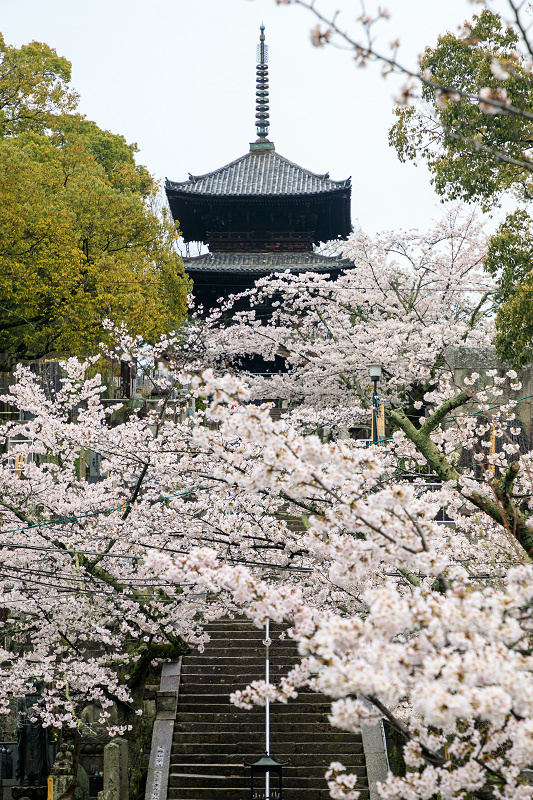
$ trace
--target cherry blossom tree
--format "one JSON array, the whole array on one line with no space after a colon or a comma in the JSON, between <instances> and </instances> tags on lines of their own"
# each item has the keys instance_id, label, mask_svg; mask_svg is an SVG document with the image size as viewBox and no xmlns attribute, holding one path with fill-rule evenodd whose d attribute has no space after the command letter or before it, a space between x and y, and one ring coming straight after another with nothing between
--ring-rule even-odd
<instances>
[{"instance_id":1,"label":"cherry blossom tree","mask_svg":"<svg viewBox=\"0 0 533 800\"><path fill-rule=\"evenodd\" d=\"M306 9L318 20L311 32L311 41L317 47L339 46L351 52L354 63L361 67L377 62L384 76L403 76L405 82L396 93L395 122L389 133L390 144L395 148L401 161L426 161L436 193L449 200L475 201L485 209L501 208L502 196L515 213L509 213L492 239L491 249L497 257L494 272L500 285L496 346L501 358L517 367L530 361L530 331L527 321L531 316L531 246L533 223L530 214L532 163L529 133L533 116L533 97L532 92L533 42L531 35L530 4L526 2L482 0L464 5L465 21L459 30L442 29L436 45L418 42L419 63L415 65L402 62L401 48L394 26L394 7L389 10L380 3L361 3L359 16L353 15L353 4L340 4L340 9L332 15L327 0L275 0L280 5L295 5ZM516 264L521 262L528 268L517 271Z\"/></svg>"},{"instance_id":2,"label":"cherry blossom tree","mask_svg":"<svg viewBox=\"0 0 533 800\"><path fill-rule=\"evenodd\" d=\"M234 405L245 397L237 379L219 381L205 374L192 380L198 391L216 397L206 414L220 426L215 442L206 427L198 428L193 438L225 459L224 481L264 496L283 497L308 510L309 529L299 542L309 572L302 581L289 574L228 563L215 549L205 547L177 556L152 550L147 562L157 574L178 585L193 581L196 590L221 598L232 596L258 625L268 618L291 623L290 634L298 642L302 661L275 686L258 681L233 695L234 702L245 708L269 699L287 703L305 685L332 697L332 724L352 732L383 717L403 739L407 774L392 776L379 789L383 798L442 797L532 797L533 790L522 773L532 758L531 599L531 456L510 460L518 449L510 439L501 455L480 454L486 480L452 472L436 492L423 479L409 480L397 473L398 458L418 460L417 444L399 432L388 446L367 448L348 440L324 444L313 436L302 436L284 421L272 422L267 409ZM467 380L467 390L458 393L449 380L443 379L433 396L439 407L422 430L441 461L449 470L458 446L477 450L484 429L472 407L486 414L503 389L497 374L483 377L484 388L476 388L476 378ZM340 763L333 763L328 774L332 797L356 799L361 788ZM238 440L240 453L251 447L261 455L251 463L228 457L225 442ZM514 401L508 401L491 418L502 436L513 417ZM455 528L438 526L433 517L444 503L455 521ZM510 371L511 393L521 389ZM512 507L514 491L522 504Z\"/></svg>"},{"instance_id":3,"label":"cherry blossom tree","mask_svg":"<svg viewBox=\"0 0 533 800\"><path fill-rule=\"evenodd\" d=\"M277 5L284 6L294 5L306 9L318 21L310 31L311 44L318 48L332 46L348 49L357 67L364 67L374 63L381 67L382 76L397 75L404 77L406 81L396 99L401 106L419 98L426 89L426 97L432 94L436 104L443 108L447 102L457 103L464 99L480 107L481 111L489 115L504 114L524 120L530 116L527 104L512 102L503 83L512 76L522 76L523 88L527 90L528 82L526 73L530 70L530 60L533 54L527 3L510 0L501 3L494 0L480 0L476 4L500 19L513 37L516 47L508 53L487 52L487 60L492 76L487 77L484 85L462 86L453 80L444 81L419 65L409 65L401 60L401 40L396 36L391 42L391 29L385 25L394 19L394 11L380 4L359 2L359 14L354 16L352 8L341 4L333 14L326 0L274 0ZM467 20L459 35L466 48L478 49L479 40L471 36L471 24ZM530 171L529 160L526 156L519 165ZM501 155L505 161L505 149L495 148L493 155ZM465 2L465 15L471 14L469 4Z\"/></svg>"},{"instance_id":4,"label":"cherry blossom tree","mask_svg":"<svg viewBox=\"0 0 533 800\"><path fill-rule=\"evenodd\" d=\"M153 659L175 657L188 646L203 646L205 623L229 613L247 613L258 625L268 618L288 622L303 659L276 687L257 683L236 693L234 701L245 707L268 696L285 702L306 685L332 697L332 723L350 730L385 717L403 740L408 774L390 777L381 790L384 797L530 797L533 791L520 774L531 761L532 694L530 617L533 492L531 456L518 452L515 424L521 386L516 373L473 375L459 388L435 354L453 327L452 337L485 337L477 289L490 290L478 274L479 258L467 235L450 246L457 259L437 259L438 245L406 234L388 249L391 236L354 246L364 277L383 258L373 293L383 286L381 316L369 314L360 329L336 343L327 326L354 326L358 303L341 299L353 295L317 278L323 296L339 298L331 314L290 275L274 279L298 312L311 347L333 363L335 346L345 359L365 328L395 318L374 357L383 361L397 327L396 357L389 362L390 417L396 428L391 440L376 447L347 438L326 443L306 432L305 412L273 420L268 407L251 404L255 391L241 377L202 368L201 360L225 345L227 330L197 324L151 348L118 330L116 356L144 367L164 357L169 375L154 386L160 398L147 413L132 409L127 421L111 426L94 362L66 361L62 389L50 399L37 377L22 367L7 399L25 413L25 421L5 423L1 431L8 448L0 462L2 567L0 585L4 646L0 653L0 702L5 711L11 698L39 689L42 699L38 712L49 726L76 726L80 709L87 700L99 700L104 721L115 701L121 710L118 731L134 723L138 687ZM335 763L328 773L333 797L356 799L357 779ZM79 477L78 460L87 450L102 456L102 480L89 485ZM172 394L182 386L199 401L196 416L182 420L173 407ZM407 415L401 387L419 385L426 411L418 421ZM412 311L433 334L417 334L413 318L402 328L401 299L413 296ZM483 440L489 427L503 443L498 452L488 452ZM405 251L411 254L411 267L391 266L386 258ZM455 527L441 526L435 518L444 507ZM337 398L353 413L353 388ZM305 533L291 530L290 517L304 520ZM471 452L471 468L459 468L461 453ZM256 322L247 315L240 322L254 332ZM340 373L323 371L333 387ZM463 269L462 293L452 292ZM291 333L280 305L279 318Z\"/></svg>"},{"instance_id":5,"label":"cherry blossom tree","mask_svg":"<svg viewBox=\"0 0 533 800\"><path fill-rule=\"evenodd\" d=\"M529 651L531 467L528 455L511 462L517 448L510 440L507 453L482 456L486 479L453 470L458 448L471 448L476 455L485 423L471 409L488 414L505 435L515 401L489 412L501 389L497 375L485 376L478 391L473 378L460 393L444 375L427 399L436 409L411 439L409 424L385 446L369 448L349 439L324 444L315 436L304 435L288 420L272 421L268 409L249 405L250 392L240 378L208 372L179 374L177 380L207 402L206 410L185 423L174 420L167 395L155 411L112 427L106 426L99 377L86 377L90 364L67 361L62 392L49 401L33 375L21 369L11 398L31 419L5 425L5 438L19 440L2 459L2 576L0 588L6 639L2 653L2 703L41 684L43 720L52 725L75 724L80 705L90 697L102 701L104 719L111 700L134 705L135 684L149 660L177 655L185 642L202 645L204 621L245 609L258 624L267 616L290 621L303 661L278 687L253 686L234 697L242 705L269 695L285 701L306 683L333 696L332 722L351 730L383 714L405 739L405 759L416 770L388 781L383 796L404 797L468 792L481 797L496 786L503 796L531 796L519 774L530 758ZM88 485L77 478L76 462L82 447L102 454L104 480ZM435 458L443 477L438 489L398 468ZM337 763L329 774L334 795L356 797L354 781ZM307 533L294 533L286 523L286 515L305 513ZM455 522L455 529L439 526L433 519L444 504ZM124 339L122 356L137 359L136 342ZM166 341L159 348L169 356L174 342ZM513 373L510 393L521 391Z\"/></svg>"},{"instance_id":6,"label":"cherry blossom tree","mask_svg":"<svg viewBox=\"0 0 533 800\"><path fill-rule=\"evenodd\" d=\"M76 726L82 705L94 699L102 704L102 723L109 719L111 704L119 704L121 732L127 729L138 703L138 691L153 660L176 657L204 640L201 624L211 613L193 590L154 578L143 562L148 547L177 554L205 544L220 548L229 563L266 564L273 570L298 572L303 557L300 544L277 514L287 501L234 487L225 477L226 463L252 462L260 456L257 446L242 447L235 437L216 448L217 433L209 427L205 447L194 435L206 423L202 414L182 422L169 397L177 380L161 378L155 388L163 399L147 415L131 409L128 420L116 426L111 418L121 407L100 402L104 387L93 362L65 361L62 389L52 398L37 376L20 366L15 383L3 400L18 408L27 421L4 422L0 431L5 448L0 460L0 528L2 548L0 603L4 645L0 652L0 707L5 713L12 697L40 692L42 700L38 712L48 726ZM150 354L159 358L164 351L176 371L184 357L179 350L174 360L168 352L177 341L166 340L157 348L148 348L129 337L123 357L146 362ZM90 453L101 458L101 480L89 484L80 477L79 462ZM215 607L215 617L234 605Z\"/></svg>"},{"instance_id":7,"label":"cherry blossom tree","mask_svg":"<svg viewBox=\"0 0 533 800\"><path fill-rule=\"evenodd\" d=\"M391 404L420 401L428 387L428 381L445 367L446 347L458 344L491 345L494 328L490 320L494 282L482 269L487 243L475 215L453 207L427 235L416 232L384 232L372 238L359 229L342 247L342 254L354 264L335 280L317 273L293 274L288 271L258 280L254 289L238 296L239 303L248 297L252 311L238 313L229 324L217 324L216 313L208 326L212 333L204 338L205 359L214 366L231 363L236 367L252 355L261 354L271 375L245 374L256 398L283 398L292 405L303 403L305 408L350 408L346 422L364 418L369 404L368 363L381 362L385 368L380 390ZM284 362L282 371L271 363L275 360ZM267 306L272 309L272 315L262 313Z\"/></svg>"}]
</instances>

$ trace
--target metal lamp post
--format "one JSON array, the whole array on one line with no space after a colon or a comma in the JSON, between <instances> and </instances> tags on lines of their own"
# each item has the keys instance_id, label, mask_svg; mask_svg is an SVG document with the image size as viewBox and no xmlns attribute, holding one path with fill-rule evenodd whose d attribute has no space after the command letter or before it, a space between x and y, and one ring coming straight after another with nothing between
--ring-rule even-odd
<instances>
[{"instance_id":1,"label":"metal lamp post","mask_svg":"<svg viewBox=\"0 0 533 800\"><path fill-rule=\"evenodd\" d=\"M378 425L379 409L379 401L377 391L377 385L381 377L382 368L382 364L371 364L368 368L371 379L373 382L372 407L372 440L374 444L379 442L377 427Z\"/></svg>"},{"instance_id":2,"label":"metal lamp post","mask_svg":"<svg viewBox=\"0 0 533 800\"><path fill-rule=\"evenodd\" d=\"M251 800L282 800L282 767L290 764L290 759L285 762L278 762L270 757L270 702L267 697L265 711L265 754L258 761L252 762L243 761L244 766L249 766L251 770ZM270 631L270 621L267 617L265 628L266 637L265 642L266 651L265 656L265 678L267 685L270 680L270 662L269 653ZM260 790L254 790L254 778L264 775L264 792ZM277 775L278 781L278 785L277 789L271 788L270 777L271 773Z\"/></svg>"}]
</instances>

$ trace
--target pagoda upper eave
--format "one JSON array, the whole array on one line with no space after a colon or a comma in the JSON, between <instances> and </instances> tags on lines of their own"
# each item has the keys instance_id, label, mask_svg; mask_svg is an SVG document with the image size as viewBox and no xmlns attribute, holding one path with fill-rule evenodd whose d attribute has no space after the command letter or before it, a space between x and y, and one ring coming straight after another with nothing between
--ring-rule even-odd
<instances>
[{"instance_id":1,"label":"pagoda upper eave","mask_svg":"<svg viewBox=\"0 0 533 800\"><path fill-rule=\"evenodd\" d=\"M259 196L320 195L351 188L350 178L339 181L332 180L328 174L316 174L296 164L277 153L271 144L272 149L250 152L223 167L206 174L198 176L189 175L189 180L182 182L166 181L166 188L182 193L199 196Z\"/></svg>"},{"instance_id":2,"label":"pagoda upper eave","mask_svg":"<svg viewBox=\"0 0 533 800\"><path fill-rule=\"evenodd\" d=\"M311 231L314 244L339 238L346 239L352 230L350 208L351 191L349 187L339 189L322 194L284 195L193 195L175 189L167 183L166 192L172 214L186 242L196 241L209 242L208 232L217 232L224 234L230 230L255 231L267 230L273 233L277 230Z\"/></svg>"}]
</instances>

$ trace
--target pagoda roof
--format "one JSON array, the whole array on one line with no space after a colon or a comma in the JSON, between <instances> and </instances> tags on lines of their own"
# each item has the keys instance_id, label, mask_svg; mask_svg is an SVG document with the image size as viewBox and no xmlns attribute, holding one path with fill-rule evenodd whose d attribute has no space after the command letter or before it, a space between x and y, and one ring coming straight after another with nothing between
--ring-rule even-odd
<instances>
[{"instance_id":1,"label":"pagoda roof","mask_svg":"<svg viewBox=\"0 0 533 800\"><path fill-rule=\"evenodd\" d=\"M199 176L189 175L189 180L181 183L166 180L166 190L190 195L246 197L255 196L286 196L319 195L350 188L351 182L349 178L341 181L330 180L329 173L318 175L277 154L272 145L271 149L252 151L232 162L212 172Z\"/></svg>"},{"instance_id":2,"label":"pagoda roof","mask_svg":"<svg viewBox=\"0 0 533 800\"><path fill-rule=\"evenodd\" d=\"M186 271L190 273L201 272L208 272L242 274L266 274L276 272L282 272L288 270L292 272L304 272L308 271L325 273L334 270L341 270L353 268L353 264L350 260L339 257L325 256L310 252L294 253L261 253L245 252L241 253L223 252L217 252L182 259Z\"/></svg>"}]
</instances>

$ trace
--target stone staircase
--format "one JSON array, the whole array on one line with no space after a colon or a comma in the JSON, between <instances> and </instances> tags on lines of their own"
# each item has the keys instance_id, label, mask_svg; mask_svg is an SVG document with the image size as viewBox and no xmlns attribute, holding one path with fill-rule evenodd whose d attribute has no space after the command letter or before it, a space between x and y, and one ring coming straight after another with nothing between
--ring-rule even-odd
<instances>
[{"instance_id":1,"label":"stone staircase","mask_svg":"<svg viewBox=\"0 0 533 800\"><path fill-rule=\"evenodd\" d=\"M230 692L264 676L264 633L245 620L216 622L208 627L211 638L203 654L195 652L183 658L177 713L174 730L168 793L169 800L247 800L250 796L250 769L243 766L243 759L253 763L265 752L265 709L260 707L250 711L239 710L228 701ZM286 704L271 704L271 756L281 762L291 759L290 765L283 768L283 796L288 800L327 800L329 794L324 774L331 761L340 761L358 776L358 784L368 785L361 736L332 729L327 720L330 704L327 698L312 692L302 692L297 699ZM298 658L295 645L290 639L279 640L280 626L271 625L271 679L274 683ZM277 789L277 778L271 775L271 789ZM360 800L367 800L368 792L363 790Z\"/></svg>"}]
</instances>

